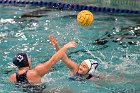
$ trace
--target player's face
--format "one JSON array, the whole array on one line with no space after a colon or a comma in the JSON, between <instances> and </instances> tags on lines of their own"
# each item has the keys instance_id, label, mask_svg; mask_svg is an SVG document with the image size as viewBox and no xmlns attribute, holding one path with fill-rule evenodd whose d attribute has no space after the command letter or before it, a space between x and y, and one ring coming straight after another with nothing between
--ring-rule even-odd
<instances>
[{"instance_id":1,"label":"player's face","mask_svg":"<svg viewBox=\"0 0 140 93\"><path fill-rule=\"evenodd\" d=\"M87 63L83 61L80 65L78 70L78 74L84 75L88 73L89 69L87 64L85 64Z\"/></svg>"}]
</instances>

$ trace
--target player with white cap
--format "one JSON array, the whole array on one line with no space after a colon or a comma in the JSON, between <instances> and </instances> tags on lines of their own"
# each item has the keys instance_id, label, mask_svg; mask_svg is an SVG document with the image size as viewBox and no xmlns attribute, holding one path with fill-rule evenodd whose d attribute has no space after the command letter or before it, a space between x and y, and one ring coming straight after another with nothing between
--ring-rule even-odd
<instances>
[{"instance_id":1,"label":"player with white cap","mask_svg":"<svg viewBox=\"0 0 140 93\"><path fill-rule=\"evenodd\" d=\"M87 79L96 80L98 77L99 79L99 77L95 75L95 71L98 66L98 62L92 59L87 59L85 60L79 65L75 62L68 58L69 57L65 54L62 59L62 60L67 66L70 70L71 72L71 78L69 79L76 80L83 80ZM52 36L50 36L50 41L56 49L58 51L60 48L60 46L59 46L57 38L56 38Z\"/></svg>"}]
</instances>

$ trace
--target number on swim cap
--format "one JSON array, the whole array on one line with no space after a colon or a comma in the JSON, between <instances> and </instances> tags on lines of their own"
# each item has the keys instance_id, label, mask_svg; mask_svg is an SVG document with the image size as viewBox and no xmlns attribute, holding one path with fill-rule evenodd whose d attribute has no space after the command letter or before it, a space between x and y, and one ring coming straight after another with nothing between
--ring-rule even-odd
<instances>
[{"instance_id":1,"label":"number on swim cap","mask_svg":"<svg viewBox=\"0 0 140 93\"><path fill-rule=\"evenodd\" d=\"M23 56L22 55L18 55L17 58L17 59L20 63L23 59Z\"/></svg>"}]
</instances>

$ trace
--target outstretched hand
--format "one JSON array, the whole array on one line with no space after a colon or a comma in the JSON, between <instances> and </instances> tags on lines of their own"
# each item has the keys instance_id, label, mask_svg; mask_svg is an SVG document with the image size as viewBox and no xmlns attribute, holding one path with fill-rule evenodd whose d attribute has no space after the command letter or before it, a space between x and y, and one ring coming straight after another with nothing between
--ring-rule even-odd
<instances>
[{"instance_id":1,"label":"outstretched hand","mask_svg":"<svg viewBox=\"0 0 140 93\"><path fill-rule=\"evenodd\" d=\"M56 47L56 46L60 46L58 44L58 39L51 35L52 36L49 36L50 43L52 43L52 45ZM78 46L77 45L77 43L73 41L70 42L64 45L65 48L70 48Z\"/></svg>"},{"instance_id":2,"label":"outstretched hand","mask_svg":"<svg viewBox=\"0 0 140 93\"><path fill-rule=\"evenodd\" d=\"M52 36L49 36L50 43L52 43L52 45L56 46L54 45L58 44L58 39L51 35Z\"/></svg>"},{"instance_id":3,"label":"outstretched hand","mask_svg":"<svg viewBox=\"0 0 140 93\"><path fill-rule=\"evenodd\" d=\"M73 48L77 46L77 43L73 41L70 42L64 45L65 48Z\"/></svg>"}]
</instances>

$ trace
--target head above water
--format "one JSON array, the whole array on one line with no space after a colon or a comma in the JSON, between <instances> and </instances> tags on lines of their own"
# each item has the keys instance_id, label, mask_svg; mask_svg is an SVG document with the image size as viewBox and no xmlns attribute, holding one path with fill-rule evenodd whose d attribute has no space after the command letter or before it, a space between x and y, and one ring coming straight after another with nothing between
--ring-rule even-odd
<instances>
[{"instance_id":1,"label":"head above water","mask_svg":"<svg viewBox=\"0 0 140 93\"><path fill-rule=\"evenodd\" d=\"M92 59L87 59L83 61L86 62L87 66L88 64L89 69L88 74L93 75L94 75L94 73L96 69L98 66L98 62Z\"/></svg>"},{"instance_id":2,"label":"head above water","mask_svg":"<svg viewBox=\"0 0 140 93\"><path fill-rule=\"evenodd\" d=\"M17 53L13 59L13 64L17 66L19 68L26 67L30 67L28 60L28 57L26 53L18 53L18 55Z\"/></svg>"},{"instance_id":3,"label":"head above water","mask_svg":"<svg viewBox=\"0 0 140 93\"><path fill-rule=\"evenodd\" d=\"M92 59L87 59L85 60L80 64L78 72L80 74L88 74L93 76L95 71L98 66L98 62Z\"/></svg>"}]
</instances>

